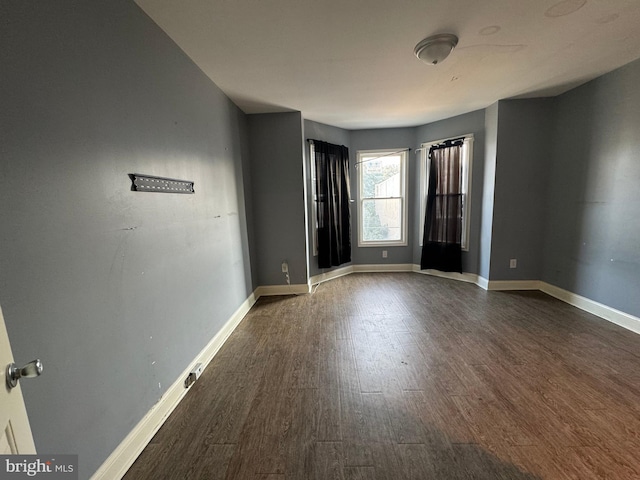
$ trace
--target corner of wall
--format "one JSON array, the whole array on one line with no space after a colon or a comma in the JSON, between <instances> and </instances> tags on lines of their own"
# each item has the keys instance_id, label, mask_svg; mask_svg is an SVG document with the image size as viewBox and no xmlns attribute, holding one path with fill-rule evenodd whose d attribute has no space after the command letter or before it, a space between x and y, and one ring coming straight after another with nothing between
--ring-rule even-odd
<instances>
[{"instance_id":1,"label":"corner of wall","mask_svg":"<svg viewBox=\"0 0 640 480\"><path fill-rule=\"evenodd\" d=\"M498 122L498 108L499 104L497 102L485 109L485 149L481 222L480 231L479 274L482 278L490 279L491 253L493 227L493 219L497 150Z\"/></svg>"}]
</instances>

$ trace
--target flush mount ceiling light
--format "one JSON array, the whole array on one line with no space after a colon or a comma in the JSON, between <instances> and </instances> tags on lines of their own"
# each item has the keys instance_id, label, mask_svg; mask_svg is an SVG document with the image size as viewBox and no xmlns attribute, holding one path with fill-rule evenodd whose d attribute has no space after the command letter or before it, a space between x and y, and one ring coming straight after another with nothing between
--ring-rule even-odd
<instances>
[{"instance_id":1,"label":"flush mount ceiling light","mask_svg":"<svg viewBox=\"0 0 640 480\"><path fill-rule=\"evenodd\" d=\"M417 57L424 62L430 65L435 65L440 63L447 58L458 42L457 36L450 34L437 34L424 39L416 45L414 52Z\"/></svg>"}]
</instances>

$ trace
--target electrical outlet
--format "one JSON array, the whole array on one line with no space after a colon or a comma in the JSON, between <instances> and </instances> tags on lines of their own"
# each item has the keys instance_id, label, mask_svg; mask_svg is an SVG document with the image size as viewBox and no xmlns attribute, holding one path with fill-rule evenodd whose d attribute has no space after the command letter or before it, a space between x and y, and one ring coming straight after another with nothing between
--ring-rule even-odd
<instances>
[{"instance_id":1,"label":"electrical outlet","mask_svg":"<svg viewBox=\"0 0 640 480\"><path fill-rule=\"evenodd\" d=\"M289 269L288 268L288 264L287 262L283 262L281 266L282 270L282 273L288 273Z\"/></svg>"},{"instance_id":2,"label":"electrical outlet","mask_svg":"<svg viewBox=\"0 0 640 480\"><path fill-rule=\"evenodd\" d=\"M509 267L512 269L518 268L517 267L517 259L510 259Z\"/></svg>"},{"instance_id":3,"label":"electrical outlet","mask_svg":"<svg viewBox=\"0 0 640 480\"><path fill-rule=\"evenodd\" d=\"M382 258L386 258L388 257L388 253L387 250L383 250L382 253Z\"/></svg>"},{"instance_id":4,"label":"electrical outlet","mask_svg":"<svg viewBox=\"0 0 640 480\"><path fill-rule=\"evenodd\" d=\"M192 370L189 374L184 383L185 388L187 388L195 382L201 375L203 371L203 367L202 363L198 363Z\"/></svg>"}]
</instances>

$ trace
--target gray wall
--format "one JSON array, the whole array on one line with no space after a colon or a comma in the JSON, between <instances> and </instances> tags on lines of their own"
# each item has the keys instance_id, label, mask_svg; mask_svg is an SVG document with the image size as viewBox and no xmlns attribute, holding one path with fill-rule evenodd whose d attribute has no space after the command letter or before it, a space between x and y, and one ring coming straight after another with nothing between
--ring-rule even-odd
<instances>
[{"instance_id":1,"label":"gray wall","mask_svg":"<svg viewBox=\"0 0 640 480\"><path fill-rule=\"evenodd\" d=\"M308 241L309 263L308 267L310 277L343 267L345 265L328 269L322 269L318 268L317 255L313 256L313 244L312 237L313 233L312 218L312 210L315 206L312 196L311 172L309 143L305 141L304 149L305 153L305 180L307 199L307 214L308 222L307 229ZM304 138L319 140L338 145L344 145L349 148L349 153L351 159L357 154L350 149L350 131L305 119L303 124L304 130ZM352 219L352 242L354 241L356 230ZM356 173L352 167L349 172L352 178ZM352 213L355 208L355 202L352 205Z\"/></svg>"},{"instance_id":2,"label":"gray wall","mask_svg":"<svg viewBox=\"0 0 640 480\"><path fill-rule=\"evenodd\" d=\"M553 119L554 98L518 100L501 100L498 104L497 150L491 249L490 280L527 280L540 278L543 259L543 246L546 217L545 212ZM511 269L509 265L510 259L517 259L517 268Z\"/></svg>"},{"instance_id":3,"label":"gray wall","mask_svg":"<svg viewBox=\"0 0 640 480\"><path fill-rule=\"evenodd\" d=\"M546 234L544 267L542 280L639 317L640 315L640 297L637 292L640 281L640 88L640 60L630 64L558 97L546 215L548 219Z\"/></svg>"},{"instance_id":4,"label":"gray wall","mask_svg":"<svg viewBox=\"0 0 640 480\"><path fill-rule=\"evenodd\" d=\"M462 261L463 265L463 271L467 273L479 273L480 232L482 213L484 162L484 138L485 116L484 110L479 110L422 126L416 129L416 148L426 142L455 137L461 135L473 133L474 139L471 197L471 217L469 243L469 249L463 253ZM413 224L413 263L420 265L421 252L420 237L423 219L419 218L421 209L419 196L420 188L420 155L412 155L412 160L417 166L412 184L414 203L415 218Z\"/></svg>"},{"instance_id":5,"label":"gray wall","mask_svg":"<svg viewBox=\"0 0 640 480\"><path fill-rule=\"evenodd\" d=\"M252 290L245 219L242 168L247 149L245 117L135 4L127 0L87 2L61 0L54 2L6 2L1 6L0 53L0 131L0 299L16 361L22 363L40 356L45 366L43 376L22 385L38 451L79 454L81 479L93 473L237 309ZM130 191L129 173L135 172L194 180L196 195L138 193Z\"/></svg>"},{"instance_id":6,"label":"gray wall","mask_svg":"<svg viewBox=\"0 0 640 480\"><path fill-rule=\"evenodd\" d=\"M411 200L415 194L413 180L417 174L415 150L411 150L408 154L408 182L407 186L408 206L408 217L407 234L408 245L404 247L393 246L375 247L358 247L358 220L357 203L352 206L352 260L354 264L368 265L373 264L412 264L413 246L414 202ZM416 142L415 137L415 128L394 128L390 129L375 129L351 131L350 163L351 167L351 190L353 199L359 202L358 191L358 174L355 164L358 150L392 149L413 148ZM387 250L388 258L382 258L382 250Z\"/></svg>"},{"instance_id":7,"label":"gray wall","mask_svg":"<svg viewBox=\"0 0 640 480\"><path fill-rule=\"evenodd\" d=\"M281 269L282 261L288 261L291 284L307 284L307 259L305 217L305 191L303 165L304 160L303 135L303 124L300 112L252 115L248 116L250 148L253 230L255 237L255 243L252 252L252 264L257 271L257 281L260 286L287 284Z\"/></svg>"}]
</instances>

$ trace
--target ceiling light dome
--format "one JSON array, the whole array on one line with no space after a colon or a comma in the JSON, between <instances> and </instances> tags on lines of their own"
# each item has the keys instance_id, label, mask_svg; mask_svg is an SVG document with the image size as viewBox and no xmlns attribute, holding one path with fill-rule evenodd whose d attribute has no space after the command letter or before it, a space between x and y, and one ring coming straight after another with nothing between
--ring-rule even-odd
<instances>
[{"instance_id":1,"label":"ceiling light dome","mask_svg":"<svg viewBox=\"0 0 640 480\"><path fill-rule=\"evenodd\" d=\"M445 33L431 36L424 39L416 45L414 52L417 57L424 62L430 65L435 65L440 63L447 58L458 42L457 36Z\"/></svg>"}]
</instances>

